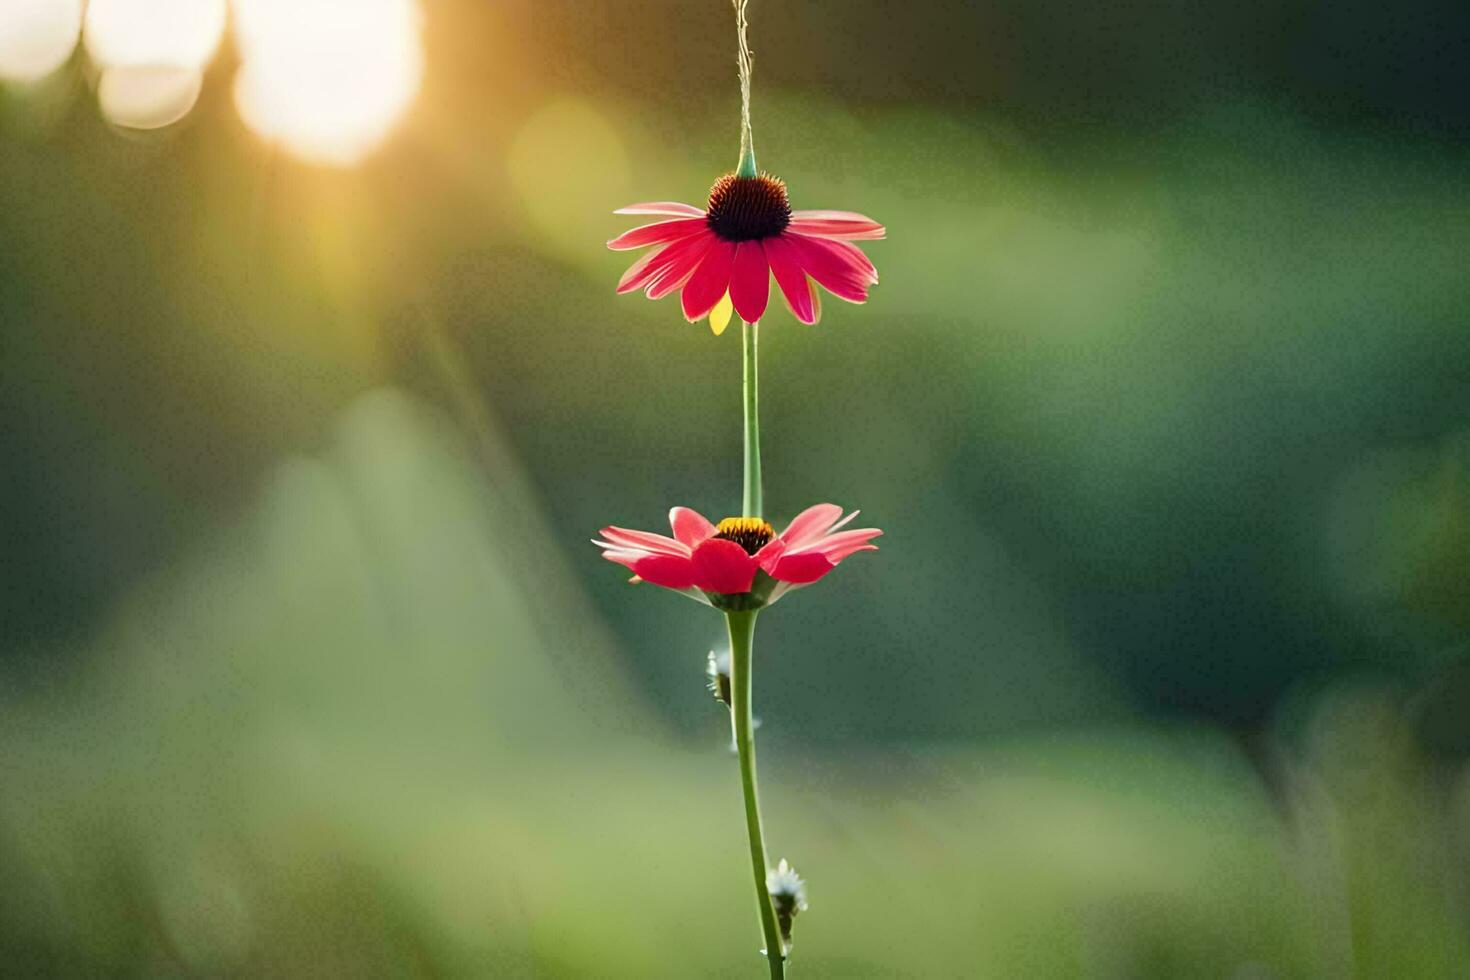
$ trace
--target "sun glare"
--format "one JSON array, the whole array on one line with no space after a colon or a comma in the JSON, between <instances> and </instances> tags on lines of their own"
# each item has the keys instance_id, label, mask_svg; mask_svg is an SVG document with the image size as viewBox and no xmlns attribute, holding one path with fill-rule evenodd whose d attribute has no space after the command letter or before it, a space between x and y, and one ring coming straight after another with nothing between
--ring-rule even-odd
<instances>
[{"instance_id":1,"label":"sun glare","mask_svg":"<svg viewBox=\"0 0 1470 980\"><path fill-rule=\"evenodd\" d=\"M101 67L147 67L202 68L214 54L222 37L226 21L225 0L89 0L84 34L87 53Z\"/></svg>"},{"instance_id":2,"label":"sun glare","mask_svg":"<svg viewBox=\"0 0 1470 980\"><path fill-rule=\"evenodd\" d=\"M98 101L103 115L114 124L135 129L155 129L169 125L183 118L192 109L202 89L203 77L199 69L165 66L115 68L104 70L98 85Z\"/></svg>"},{"instance_id":3,"label":"sun glare","mask_svg":"<svg viewBox=\"0 0 1470 980\"><path fill-rule=\"evenodd\" d=\"M242 65L235 82L235 103L245 123L258 135L311 162L343 166L359 161L381 143L417 94L423 70L420 12L415 0L235 0L235 29Z\"/></svg>"},{"instance_id":4,"label":"sun glare","mask_svg":"<svg viewBox=\"0 0 1470 980\"><path fill-rule=\"evenodd\" d=\"M82 22L83 0L0 0L0 80L23 83L38 81L57 69L69 59L78 39Z\"/></svg>"},{"instance_id":5,"label":"sun glare","mask_svg":"<svg viewBox=\"0 0 1470 980\"><path fill-rule=\"evenodd\" d=\"M89 56L99 69L98 102L105 117L114 124L137 129L152 129L167 126L186 116L201 92L204 68L218 48L226 23L227 10L224 0L91 0L86 11L84 42Z\"/></svg>"},{"instance_id":6,"label":"sun glare","mask_svg":"<svg viewBox=\"0 0 1470 980\"><path fill-rule=\"evenodd\" d=\"M67 64L80 39L96 72L97 99L102 113L113 125L152 130L184 119L199 99L207 66L219 48L232 14L240 65L234 84L234 102L248 128L264 139L309 162L338 166L354 165L381 144L417 95L424 69L419 0L158 0L0 0L0 82L27 84L41 80Z\"/></svg>"}]
</instances>

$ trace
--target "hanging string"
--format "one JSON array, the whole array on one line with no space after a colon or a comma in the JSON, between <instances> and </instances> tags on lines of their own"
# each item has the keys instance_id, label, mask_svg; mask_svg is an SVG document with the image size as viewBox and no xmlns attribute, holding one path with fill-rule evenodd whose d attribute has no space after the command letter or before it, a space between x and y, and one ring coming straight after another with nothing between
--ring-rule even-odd
<instances>
[{"instance_id":1,"label":"hanging string","mask_svg":"<svg viewBox=\"0 0 1470 980\"><path fill-rule=\"evenodd\" d=\"M747 0L732 0L736 15L738 46L737 60L741 92L741 142L740 163L736 174L741 177L755 177L756 172L750 109L751 93L752 56L747 39Z\"/></svg>"}]
</instances>

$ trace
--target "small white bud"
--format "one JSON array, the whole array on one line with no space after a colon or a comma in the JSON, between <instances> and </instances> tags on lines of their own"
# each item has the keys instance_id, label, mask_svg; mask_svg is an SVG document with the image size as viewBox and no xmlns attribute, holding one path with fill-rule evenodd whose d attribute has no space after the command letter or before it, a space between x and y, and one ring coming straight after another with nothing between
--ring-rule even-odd
<instances>
[{"instance_id":1,"label":"small white bud","mask_svg":"<svg viewBox=\"0 0 1470 980\"><path fill-rule=\"evenodd\" d=\"M709 651L706 671L708 682L708 686L715 699L729 707L732 703L731 672L731 655L727 650L718 654L714 651Z\"/></svg>"},{"instance_id":2,"label":"small white bud","mask_svg":"<svg viewBox=\"0 0 1470 980\"><path fill-rule=\"evenodd\" d=\"M791 942L792 923L797 914L808 909L805 882L783 857L774 870L768 870L766 882L776 914L781 935L788 954Z\"/></svg>"}]
</instances>

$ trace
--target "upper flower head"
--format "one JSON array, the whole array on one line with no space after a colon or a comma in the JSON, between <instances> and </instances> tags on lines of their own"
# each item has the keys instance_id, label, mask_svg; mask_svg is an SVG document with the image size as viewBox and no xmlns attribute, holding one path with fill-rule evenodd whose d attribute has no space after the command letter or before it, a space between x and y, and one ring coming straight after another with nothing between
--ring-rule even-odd
<instances>
[{"instance_id":1,"label":"upper flower head","mask_svg":"<svg viewBox=\"0 0 1470 980\"><path fill-rule=\"evenodd\" d=\"M875 267L852 241L882 239L886 229L866 216L846 211L792 210L784 182L768 174L745 177L727 173L713 184L706 209L673 202L643 203L620 209L615 213L664 216L668 219L636 228L608 242L609 249L621 250L655 246L627 270L617 286L619 294L641 288L652 300L681 291L683 312L690 323L708 315L714 333L722 333L734 310L745 322L757 322L766 310L772 273L792 314L809 325L821 318L817 283L848 302L865 303L869 286L879 282Z\"/></svg>"},{"instance_id":2,"label":"upper flower head","mask_svg":"<svg viewBox=\"0 0 1470 980\"><path fill-rule=\"evenodd\" d=\"M630 568L638 579L689 594L716 605L752 607L772 603L788 590L818 581L845 558L859 551L877 550L870 540L883 533L875 528L840 530L858 514L857 510L845 516L838 506L824 503L812 506L799 514L779 536L761 518L727 518L716 525L690 508L674 507L669 514L673 537L610 526L601 530L602 539L593 542L603 549L603 557Z\"/></svg>"}]
</instances>

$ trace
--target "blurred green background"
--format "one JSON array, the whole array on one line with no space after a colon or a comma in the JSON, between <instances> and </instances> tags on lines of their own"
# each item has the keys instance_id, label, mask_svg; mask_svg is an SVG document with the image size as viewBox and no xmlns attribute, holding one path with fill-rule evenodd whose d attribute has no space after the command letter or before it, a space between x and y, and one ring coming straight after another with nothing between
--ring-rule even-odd
<instances>
[{"instance_id":1,"label":"blurred green background","mask_svg":"<svg viewBox=\"0 0 1470 980\"><path fill-rule=\"evenodd\" d=\"M885 222L890 238L867 249L884 278L865 307L830 301L812 329L776 310L762 326L766 496L773 520L830 499L886 529L881 548L761 617L756 699L769 844L809 878L811 910L797 921L795 977L1414 978L1470 976L1470 155L1470 18L1461 4L927 2L751 2L757 150L802 207L853 209ZM612 286L631 257L604 250L633 200L700 201L737 153L732 17L727 3L432 0L422 5L423 85L387 140L352 167L306 162L246 128L231 93L240 62L228 35L183 120L145 133L105 122L84 52L41 81L0 90L0 972L9 975L744 977L762 973L727 722L702 685L706 652L723 643L720 617L670 594L633 587L586 542L605 523L657 529L675 502L723 517L739 503L739 342Z\"/></svg>"}]
</instances>

